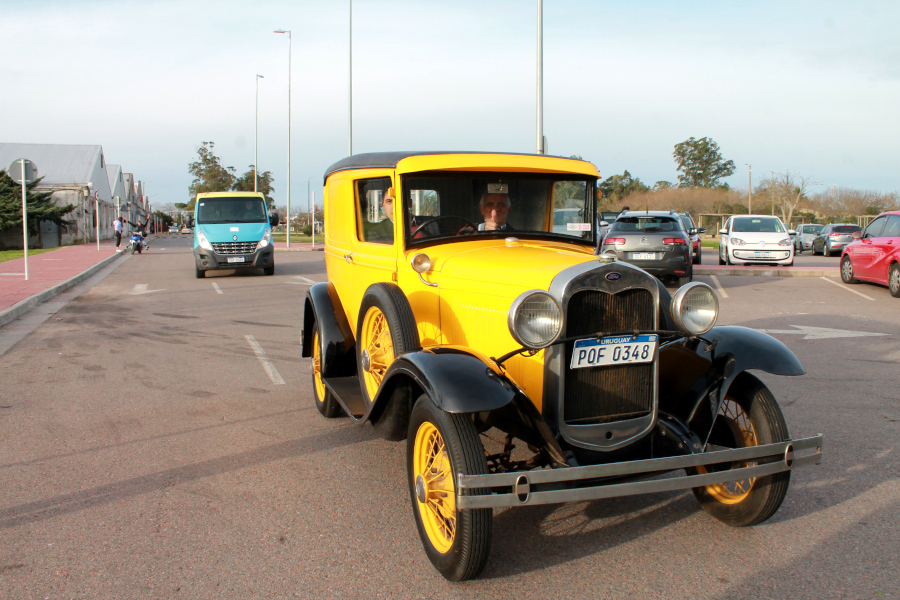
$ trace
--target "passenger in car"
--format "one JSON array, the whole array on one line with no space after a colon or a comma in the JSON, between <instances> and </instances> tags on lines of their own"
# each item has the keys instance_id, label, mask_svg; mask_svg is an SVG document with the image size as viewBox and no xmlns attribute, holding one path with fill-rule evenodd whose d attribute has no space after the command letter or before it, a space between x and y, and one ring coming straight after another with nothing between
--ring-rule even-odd
<instances>
[{"instance_id":1,"label":"passenger in car","mask_svg":"<svg viewBox=\"0 0 900 600\"><path fill-rule=\"evenodd\" d=\"M478 231L513 231L515 230L507 221L510 208L510 200L508 194L486 192L480 199L479 207L484 218L484 222L478 225Z\"/></svg>"}]
</instances>

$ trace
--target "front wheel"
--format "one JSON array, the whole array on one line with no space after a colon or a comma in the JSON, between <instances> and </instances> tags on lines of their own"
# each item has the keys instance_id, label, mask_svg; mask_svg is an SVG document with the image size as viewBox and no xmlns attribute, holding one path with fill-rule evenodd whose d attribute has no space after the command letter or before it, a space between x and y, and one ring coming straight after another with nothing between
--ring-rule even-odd
<instances>
[{"instance_id":1,"label":"front wheel","mask_svg":"<svg viewBox=\"0 0 900 600\"><path fill-rule=\"evenodd\" d=\"M471 416L444 412L434 404L428 396L422 394L411 412L407 446L408 484L416 525L427 556L437 570L449 581L464 581L477 576L485 566L490 552L492 532L492 509L457 510L455 477L458 472L465 475L484 474L488 472L483 448Z\"/></svg>"},{"instance_id":2,"label":"front wheel","mask_svg":"<svg viewBox=\"0 0 900 600\"><path fill-rule=\"evenodd\" d=\"M195 277L199 279L204 278L205 278L205 271L195 267Z\"/></svg>"},{"instance_id":3,"label":"front wheel","mask_svg":"<svg viewBox=\"0 0 900 600\"><path fill-rule=\"evenodd\" d=\"M725 256L722 250L720 250L718 254L718 259L719 265L725 265L726 261L724 257ZM725 252L727 252L727 249L725 249Z\"/></svg>"},{"instance_id":4,"label":"front wheel","mask_svg":"<svg viewBox=\"0 0 900 600\"><path fill-rule=\"evenodd\" d=\"M892 296L896 298L900 298L900 266L897 262L891 265L889 272L889 289Z\"/></svg>"},{"instance_id":5,"label":"front wheel","mask_svg":"<svg viewBox=\"0 0 900 600\"><path fill-rule=\"evenodd\" d=\"M845 255L841 262L841 269L840 269L842 281L846 284L855 284L859 282L853 275L853 269L851 260L849 255Z\"/></svg>"},{"instance_id":6,"label":"front wheel","mask_svg":"<svg viewBox=\"0 0 900 600\"><path fill-rule=\"evenodd\" d=\"M787 427L777 401L765 385L753 375L742 373L733 383L716 419L709 441L714 446L729 448L740 448L780 442L789 439ZM739 527L755 525L768 519L778 510L787 492L791 473L787 471L765 476L748 478L695 488L693 492L704 510L715 518L729 526ZM701 473L757 465L755 461L696 468L696 472Z\"/></svg>"},{"instance_id":7,"label":"front wheel","mask_svg":"<svg viewBox=\"0 0 900 600\"><path fill-rule=\"evenodd\" d=\"M266 267L263 269L264 273L264 275L269 276L270 276L274 275L275 271L275 266L273 265L270 267Z\"/></svg>"}]
</instances>

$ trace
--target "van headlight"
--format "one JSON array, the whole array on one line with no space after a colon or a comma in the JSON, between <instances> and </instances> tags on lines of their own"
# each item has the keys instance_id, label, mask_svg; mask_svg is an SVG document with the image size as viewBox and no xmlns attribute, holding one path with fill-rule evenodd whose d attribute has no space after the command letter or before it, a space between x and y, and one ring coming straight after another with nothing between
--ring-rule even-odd
<instances>
[{"instance_id":1,"label":"van headlight","mask_svg":"<svg viewBox=\"0 0 900 600\"><path fill-rule=\"evenodd\" d=\"M263 238L259 241L256 250L262 249L272 243L271 228L266 228Z\"/></svg>"},{"instance_id":2,"label":"van headlight","mask_svg":"<svg viewBox=\"0 0 900 600\"><path fill-rule=\"evenodd\" d=\"M672 299L671 308L671 316L679 330L689 335L699 335L708 331L714 326L717 319L719 306L717 296L710 286L699 282L693 282L683 286L677 290Z\"/></svg>"},{"instance_id":3,"label":"van headlight","mask_svg":"<svg viewBox=\"0 0 900 600\"><path fill-rule=\"evenodd\" d=\"M540 290L532 290L522 294L512 303L508 317L508 327L513 338L521 345L533 349L544 348L554 343L562 333L563 314L559 302L547 292Z\"/></svg>"},{"instance_id":4,"label":"van headlight","mask_svg":"<svg viewBox=\"0 0 900 600\"><path fill-rule=\"evenodd\" d=\"M198 228L197 231L198 245L202 248L206 250L212 250L212 246L204 234L203 231Z\"/></svg>"}]
</instances>

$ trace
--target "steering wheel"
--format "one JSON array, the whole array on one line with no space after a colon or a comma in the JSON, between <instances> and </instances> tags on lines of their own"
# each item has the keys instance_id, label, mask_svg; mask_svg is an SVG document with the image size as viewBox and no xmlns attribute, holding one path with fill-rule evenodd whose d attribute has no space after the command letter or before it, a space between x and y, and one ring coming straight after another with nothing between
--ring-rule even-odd
<instances>
[{"instance_id":1,"label":"steering wheel","mask_svg":"<svg viewBox=\"0 0 900 600\"><path fill-rule=\"evenodd\" d=\"M442 221L455 220L463 223L454 231L453 235L459 235L477 232L477 225L464 218L452 215L444 215L430 218L426 220L415 228L411 234L413 238L419 238L424 237L423 230L426 226Z\"/></svg>"}]
</instances>

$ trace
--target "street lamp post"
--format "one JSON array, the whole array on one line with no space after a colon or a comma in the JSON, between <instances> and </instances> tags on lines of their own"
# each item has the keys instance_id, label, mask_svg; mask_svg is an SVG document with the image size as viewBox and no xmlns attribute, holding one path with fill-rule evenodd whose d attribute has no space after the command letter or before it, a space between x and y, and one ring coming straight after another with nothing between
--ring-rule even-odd
<instances>
[{"instance_id":1,"label":"street lamp post","mask_svg":"<svg viewBox=\"0 0 900 600\"><path fill-rule=\"evenodd\" d=\"M352 0L349 0L349 75L348 98L348 156L352 156Z\"/></svg>"},{"instance_id":2,"label":"street lamp post","mask_svg":"<svg viewBox=\"0 0 900 600\"><path fill-rule=\"evenodd\" d=\"M752 215L752 168L750 164L746 164L748 167L748 213Z\"/></svg>"},{"instance_id":3,"label":"street lamp post","mask_svg":"<svg viewBox=\"0 0 900 600\"><path fill-rule=\"evenodd\" d=\"M542 102L543 98L542 83L542 0L537 0L537 93L537 133L536 138L537 154L545 154L546 150L543 135L543 109Z\"/></svg>"},{"instance_id":4,"label":"street lamp post","mask_svg":"<svg viewBox=\"0 0 900 600\"><path fill-rule=\"evenodd\" d=\"M288 83L288 141L287 160L288 164L287 169L287 214L286 237L286 244L289 249L290 247L291 219L290 205L291 183L291 44L291 31L279 29L273 32L280 34L286 33L289 41Z\"/></svg>"},{"instance_id":5,"label":"street lamp post","mask_svg":"<svg viewBox=\"0 0 900 600\"><path fill-rule=\"evenodd\" d=\"M312 176L308 178L308 206L310 217L311 230L311 234L314 235L314 217L312 205L311 194L311 181L313 178Z\"/></svg>"},{"instance_id":6,"label":"street lamp post","mask_svg":"<svg viewBox=\"0 0 900 600\"><path fill-rule=\"evenodd\" d=\"M254 171L254 194L258 191L257 187L258 179L258 87L259 79L264 78L264 76L257 74L256 77L256 109L255 114L256 118L255 137L255 148Z\"/></svg>"}]
</instances>

